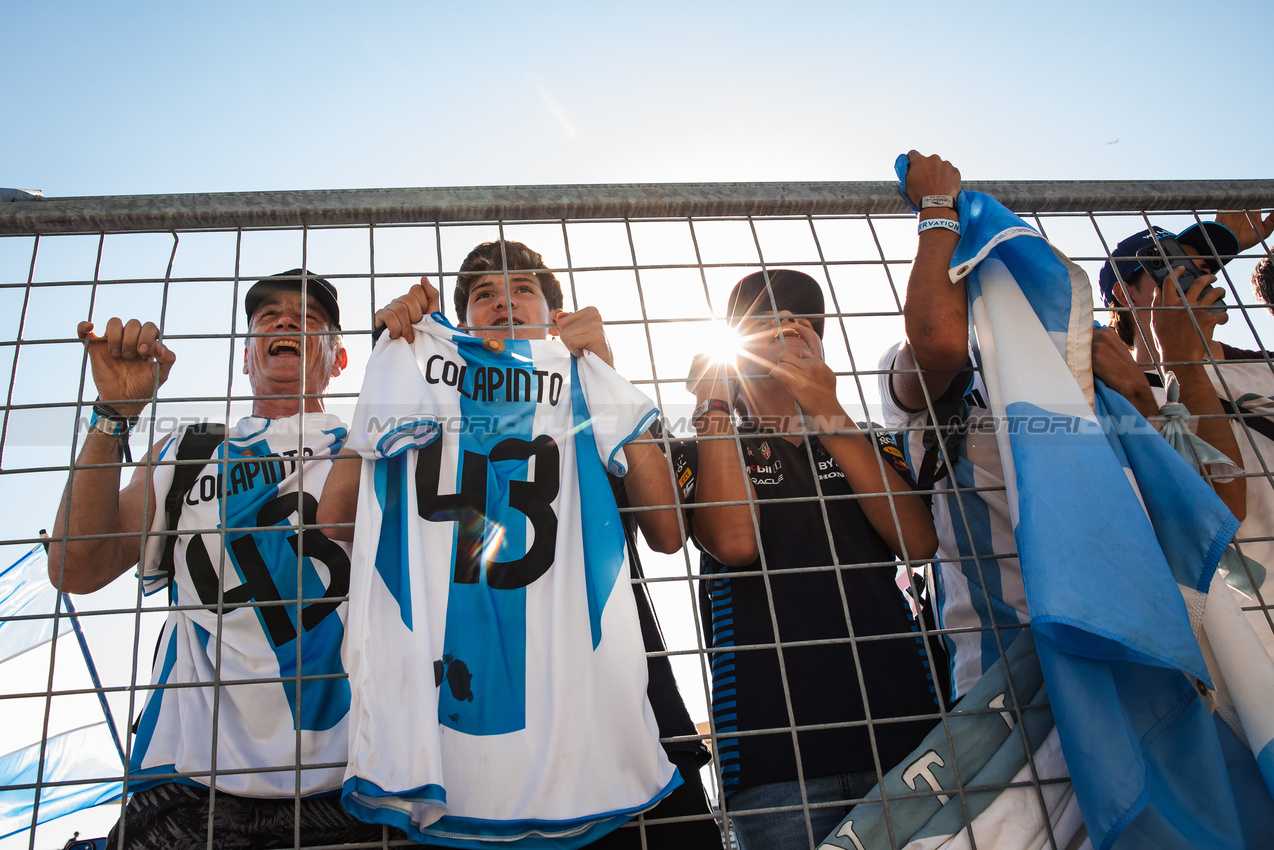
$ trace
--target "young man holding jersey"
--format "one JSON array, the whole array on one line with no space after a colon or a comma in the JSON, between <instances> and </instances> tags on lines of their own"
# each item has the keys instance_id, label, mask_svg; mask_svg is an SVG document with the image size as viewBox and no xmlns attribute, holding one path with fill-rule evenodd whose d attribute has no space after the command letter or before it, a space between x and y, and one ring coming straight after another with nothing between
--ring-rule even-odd
<instances>
[{"instance_id":1,"label":"young man holding jersey","mask_svg":"<svg viewBox=\"0 0 1274 850\"><path fill-rule=\"evenodd\" d=\"M589 306L572 313L564 312L561 286L538 253L515 241L479 244L462 264L454 295L456 328L482 340L492 356L502 355L508 341L558 338L573 356L591 352L611 367L613 359L598 310ZM665 744L667 754L685 780L654 809L646 812L643 828L648 846L717 847L721 837L711 819L697 771L708 757L698 741ZM647 691L660 737L693 737L696 733L673 680L653 610L643 583L632 584L646 653L657 653L646 661L649 685ZM621 507L672 506L673 494L668 464L648 433L623 446L627 469L622 478L610 476L610 485ZM319 516L329 535L352 539L361 464L352 459L339 461L323 495ZM410 344L420 342L421 323L440 308L437 291L424 281L375 315L377 325ZM677 551L683 541L674 510L639 510L623 514L632 579L641 579L634 534L637 525L652 548L665 552ZM472 365L460 391L476 404L493 404L492 415L509 413L526 392L477 392ZM641 848L643 833L632 826L616 830L586 845L597 848ZM451 675L457 661L452 657L445 676L437 681L443 700L456 684ZM486 555L486 581L495 582L490 576L512 555ZM455 370L445 375L428 370L423 377L456 383ZM608 768L593 761L574 767L574 773ZM701 819L661 825L660 818L697 816ZM537 485L544 473L538 454L535 474L525 476ZM429 549L443 571L446 552ZM465 452L464 467L478 461ZM414 378L415 366L407 366L407 378ZM534 531L536 541L543 531L537 524ZM532 385L529 400L539 397Z\"/></svg>"}]
</instances>

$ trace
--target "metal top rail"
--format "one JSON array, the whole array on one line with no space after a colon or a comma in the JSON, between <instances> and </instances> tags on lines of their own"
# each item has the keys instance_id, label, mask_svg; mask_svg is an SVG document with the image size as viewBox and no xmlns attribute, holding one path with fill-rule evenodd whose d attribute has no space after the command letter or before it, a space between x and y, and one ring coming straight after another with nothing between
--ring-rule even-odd
<instances>
[{"instance_id":1,"label":"metal top rail","mask_svg":"<svg viewBox=\"0 0 1274 850\"><path fill-rule=\"evenodd\" d=\"M762 215L848 215L905 213L907 209L892 182L794 182L579 185L329 190L49 198L0 204L0 235L19 235L187 230L218 228L259 228L433 222L631 218L669 218ZM965 188L990 194L1015 211L1025 213L1259 209L1274 203L1274 180L1223 180L1215 181L1006 181L966 182Z\"/></svg>"}]
</instances>

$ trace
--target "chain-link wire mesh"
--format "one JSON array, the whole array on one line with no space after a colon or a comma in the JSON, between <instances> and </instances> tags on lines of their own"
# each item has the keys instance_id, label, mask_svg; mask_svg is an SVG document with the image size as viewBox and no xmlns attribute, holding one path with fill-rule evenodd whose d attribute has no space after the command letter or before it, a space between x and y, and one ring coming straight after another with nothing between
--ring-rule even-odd
<instances>
[{"instance_id":1,"label":"chain-link wire mesh","mask_svg":"<svg viewBox=\"0 0 1274 850\"><path fill-rule=\"evenodd\" d=\"M373 313L426 276L442 293L442 310L455 320L451 296L461 262L475 244L503 238L533 246L562 282L567 311L595 305L604 319L617 370L662 410L663 434L654 438L673 458L679 441L723 440L746 452L736 429L696 438L694 399L684 386L694 355L733 344L724 323L727 296L740 277L759 270L796 269L813 277L825 297L823 354L849 418L883 434L880 357L904 335L902 309L917 239L914 221L889 183L505 188L60 199L6 205L0 212L0 373L6 378L0 436L1 563L15 562L47 543L58 504L87 438L96 390L76 324L90 319L100 334L111 316L153 322L177 360L129 439L132 459L97 465L128 478L173 462L155 459L165 436L188 424L237 421L259 401L245 373L245 345L254 339L242 308L246 289L259 278L300 267L331 282L340 292L341 329L350 364L317 398L295 397L295 405L316 401L348 423L372 346ZM101 780L132 780L99 758L67 776L53 771L51 740L108 718L101 744L129 755L151 687L151 668L170 600L165 592L148 597L131 569L98 591L69 597L75 605L5 613L0 622L0 657L7 656L3 635L51 621L64 638L25 637L31 648L3 662L1 754L32 746L38 773L0 789L18 796ZM929 712L885 720L857 719L802 725L785 674L777 700L789 723L769 729L722 728L729 682L721 659L746 649L724 639L704 596L699 551L692 542L670 556L639 546L643 578L634 581L652 598L666 648L652 654L668 661L698 733L665 736L665 745L686 747L701 739L720 756L722 742L777 736L791 750L798 772L812 754L795 743L811 731L865 728L876 779L890 770L876 738L900 719L943 725L953 716L941 674L941 623L915 620L916 634L942 698ZM998 197L1086 271L1096 290L1097 272L1119 240L1152 224L1175 233L1224 209L1247 209L1254 224L1274 191L1274 180L1201 183L1023 183L970 185ZM1253 268L1271 247L1266 240L1227 260L1219 275L1230 313L1215 338L1253 355L1232 367L1215 355L1207 361L1243 452L1249 509L1238 547L1259 560L1274 544L1274 483L1267 403L1274 394L1274 319L1252 291ZM834 575L846 637L784 640L769 645L783 674L785 654L824 644L848 646L854 655L891 635L857 634L851 614L857 570L884 567L897 572L898 605L918 603L933 561L926 557L845 562L835 553L832 562L802 569ZM299 589L281 590L278 598L178 600L221 617L236 606L284 610L303 652L306 629L295 629L298 608L324 601L305 580L305 544L295 545ZM34 830L30 820L3 846L51 847L74 828L103 834L123 808L119 802ZM713 811L672 816L671 823L709 822L724 831L728 815L758 811L730 805L732 762L718 758L701 772ZM1026 782L980 785L954 765L961 787L938 790L912 775L914 796L971 799L976 791L1028 787L1041 807L1054 780L1029 773ZM830 552L838 553L829 504L857 497L826 495L816 473L813 494L789 498L813 511ZM781 622L770 584L787 561L760 545L758 566L731 575L765 582L772 625ZM852 805L865 791L832 793L829 802L810 801L804 780L796 808L806 817ZM1267 647L1274 644L1269 593L1259 588L1246 604ZM873 696L860 669L828 669L821 675L846 681L870 704ZM202 528L212 552L227 550L226 537L269 528ZM624 828L643 847L663 847L645 817ZM196 482L212 499L240 473L224 462L223 477ZM303 665L291 674L251 679L250 686L285 686L307 677ZM213 730L188 730L187 745L218 752ZM316 521L302 512L281 531L304 540ZM135 561L150 534L114 533ZM975 539L969 561L1012 558ZM945 494L954 517L964 523L960 484ZM142 492L149 511L163 510L164 492ZM206 786L225 770L214 767L189 778ZM1003 654L1003 626L995 625L986 640ZM296 762L274 766L304 785ZM220 646L213 630L214 660L238 648ZM821 463L810 443L804 443L811 466ZM387 831L370 847L396 844ZM752 498L743 501L755 517L762 507ZM805 842L818 847L811 820Z\"/></svg>"}]
</instances>

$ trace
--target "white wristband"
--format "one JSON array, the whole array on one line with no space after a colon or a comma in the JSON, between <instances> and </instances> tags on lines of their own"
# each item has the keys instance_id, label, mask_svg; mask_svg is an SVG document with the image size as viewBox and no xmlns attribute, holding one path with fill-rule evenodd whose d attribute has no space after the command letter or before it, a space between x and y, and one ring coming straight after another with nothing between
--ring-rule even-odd
<instances>
[{"instance_id":1,"label":"white wristband","mask_svg":"<svg viewBox=\"0 0 1274 850\"><path fill-rule=\"evenodd\" d=\"M961 228L958 221L940 217L935 217L921 221L918 226L918 233L922 233L928 230L936 228L948 229L958 235L961 235Z\"/></svg>"},{"instance_id":2,"label":"white wristband","mask_svg":"<svg viewBox=\"0 0 1274 850\"><path fill-rule=\"evenodd\" d=\"M955 200L952 196L942 195L928 195L921 198L920 209L935 208L955 208Z\"/></svg>"}]
</instances>

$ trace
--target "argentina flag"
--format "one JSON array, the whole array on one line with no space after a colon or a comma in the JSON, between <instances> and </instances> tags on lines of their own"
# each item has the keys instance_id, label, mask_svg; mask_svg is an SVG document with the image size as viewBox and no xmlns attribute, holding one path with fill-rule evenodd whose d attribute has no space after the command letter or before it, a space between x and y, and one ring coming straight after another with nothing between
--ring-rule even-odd
<instances>
[{"instance_id":1,"label":"argentina flag","mask_svg":"<svg viewBox=\"0 0 1274 850\"><path fill-rule=\"evenodd\" d=\"M71 618L65 615L55 617L54 612L57 605L58 591L47 579L47 559L43 546L37 545L17 561L0 571L0 664L71 631Z\"/></svg>"},{"instance_id":2,"label":"argentina flag","mask_svg":"<svg viewBox=\"0 0 1274 850\"><path fill-rule=\"evenodd\" d=\"M1259 772L1251 750L1271 751L1259 741L1237 742L1229 729L1216 723L1201 695L1213 685L1198 642L1218 561L1239 523L1205 482L1126 401L1091 376L1092 296L1086 274L990 196L964 190L956 202L963 232L949 274L967 285L972 323L971 346L991 398L1014 531L1040 664L1072 782L1094 847L1264 847L1274 802ZM906 187L906 155L895 163L901 186Z\"/></svg>"},{"instance_id":3,"label":"argentina flag","mask_svg":"<svg viewBox=\"0 0 1274 850\"><path fill-rule=\"evenodd\" d=\"M48 558L42 545L38 545L0 572L0 677L9 692L19 693L49 686L47 667L38 681L30 679L31 670L53 663L54 656L49 650L44 661L29 654L65 635L74 634L80 648L62 646L58 667L81 673L95 690L105 719L91 710L76 719L93 721L62 732L32 730L30 725L18 721L24 714L21 700L13 700L5 709L4 752L0 752L0 839L33 829L37 825L119 798L122 793L123 755L97 676L69 598L59 594L48 579Z\"/></svg>"}]
</instances>

